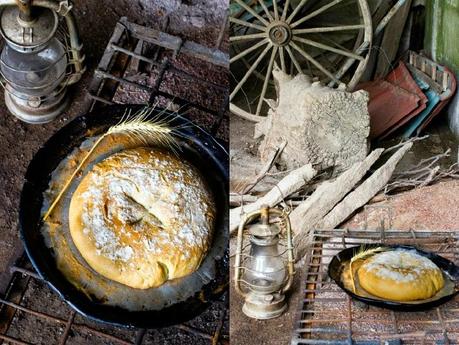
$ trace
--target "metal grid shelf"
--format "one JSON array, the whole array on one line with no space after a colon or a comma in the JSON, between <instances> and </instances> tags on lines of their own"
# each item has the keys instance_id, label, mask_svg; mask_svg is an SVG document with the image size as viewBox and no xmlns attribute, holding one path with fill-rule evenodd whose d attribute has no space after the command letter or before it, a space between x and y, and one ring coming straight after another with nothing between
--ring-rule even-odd
<instances>
[{"instance_id":1,"label":"metal grid shelf","mask_svg":"<svg viewBox=\"0 0 459 345\"><path fill-rule=\"evenodd\" d=\"M228 77L229 56L219 49L222 44L223 35L226 25L222 26L215 48L211 48L170 35L166 33L129 22L124 16L117 24L104 53L96 70L88 94L91 110L103 104L123 103L116 100L116 91L119 87L123 87L146 93L145 104L153 105L158 103L163 106L173 103L187 116L212 134L223 140L228 141L229 116L228 109L229 100ZM134 80L127 75L140 72L142 63L146 72L151 73L152 77L148 82ZM219 72L222 77L212 80L204 71ZM210 102L213 98L217 102Z\"/></svg>"},{"instance_id":2,"label":"metal grid shelf","mask_svg":"<svg viewBox=\"0 0 459 345\"><path fill-rule=\"evenodd\" d=\"M134 329L127 329L99 324L91 321L79 315L50 290L44 281L31 269L30 264L25 258L21 258L17 264L10 268L14 274L5 297L0 299L0 343L24 345L40 343L45 344L75 344L84 343L85 339L98 338L93 343L102 344L120 344L124 345L157 343L153 340L163 333L174 334L182 339L189 339L189 343L198 344L229 344L227 329L227 299L226 294L207 311L196 319L189 322L158 330ZM40 325L42 329L35 329L34 339L22 339L21 328ZM215 330L204 330L198 327L206 319L211 319L215 325ZM40 297L46 297L46 302L42 303L36 299ZM50 333L54 335L53 339L48 338ZM215 321L215 314L219 314Z\"/></svg>"},{"instance_id":3,"label":"metal grid shelf","mask_svg":"<svg viewBox=\"0 0 459 345\"><path fill-rule=\"evenodd\" d=\"M193 42L183 41L179 37L131 23L123 17L117 24L88 89L87 109L91 111L107 104L138 102L138 94L131 99L117 99L120 88L126 87L130 88L128 95L133 92L143 92L144 104L167 106L173 103L192 120L226 144L228 128L228 116L227 55L220 50L224 36L226 23L222 26L214 48L208 48ZM33 269L24 254L19 242L14 249L12 258L19 258L10 265L11 280L0 281L0 344L164 344L229 344L227 292L205 312L189 322L162 329L126 329L96 323L76 313L55 294ZM127 76L150 72L155 76L143 84ZM217 71L219 77L215 80L209 80L209 72ZM192 92L176 96L191 85ZM171 81L179 83L178 88ZM192 84L184 84L184 79ZM196 94L201 96L196 101Z\"/></svg>"},{"instance_id":4,"label":"metal grid shelf","mask_svg":"<svg viewBox=\"0 0 459 345\"><path fill-rule=\"evenodd\" d=\"M435 231L355 230L335 230L314 230L313 240L305 258L304 283L304 293L297 316L296 328L293 333L291 344L363 344L367 345L386 344L459 344L459 296L439 307L423 312L397 312L364 304L353 300L328 277L327 268L331 258L343 249L365 243L376 243L413 245L426 250L433 251L455 263L459 263L459 232L443 231Z\"/></svg>"}]
</instances>

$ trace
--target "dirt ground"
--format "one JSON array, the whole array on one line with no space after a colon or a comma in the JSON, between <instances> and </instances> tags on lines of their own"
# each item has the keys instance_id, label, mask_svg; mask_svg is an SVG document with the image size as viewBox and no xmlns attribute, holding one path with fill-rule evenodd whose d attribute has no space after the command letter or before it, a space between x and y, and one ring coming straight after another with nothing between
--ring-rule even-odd
<instances>
[{"instance_id":1,"label":"dirt ground","mask_svg":"<svg viewBox=\"0 0 459 345\"><path fill-rule=\"evenodd\" d=\"M350 229L379 228L383 219L385 228L405 230L413 229L420 230L459 230L459 180L446 180L434 185L392 196L381 202L370 205L366 210L361 210L342 226ZM232 287L230 291L230 329L231 343L235 345L255 344L272 345L286 345L290 343L302 294L301 273L303 268L299 267L296 273L293 292L289 300L289 308L287 313L276 319L268 321L258 321L246 317L241 311L243 300ZM246 174L252 169L261 167L260 163L253 164L257 150L257 141L253 139L253 124L234 116L231 119L230 135L231 149L231 190L237 189L247 178ZM396 171L403 171L410 168L418 163L423 159L439 154L450 148L452 152L449 157L440 162L441 167L446 168L457 162L458 143L447 127L445 118L434 123L428 130L429 138L415 143L412 150L403 159L398 166ZM386 148L395 144L400 141L396 139L383 144ZM263 188L268 188L276 181L266 181ZM245 159L244 164L240 164L240 159Z\"/></svg>"},{"instance_id":2,"label":"dirt ground","mask_svg":"<svg viewBox=\"0 0 459 345\"><path fill-rule=\"evenodd\" d=\"M183 14L181 22L176 18L177 12L169 19L169 13L165 8L167 1L129 1L125 0L103 1L80 0L76 2L74 9L86 55L87 71L80 82L72 87L69 91L73 101L70 108L61 117L46 125L30 125L22 122L9 114L5 106L3 96L0 97L0 206L0 279L0 287L11 252L18 240L17 223L17 213L20 191L22 187L24 173L35 152L56 131L77 116L83 114L87 109L85 98L86 91L91 80L93 71L97 64L116 23L121 16L127 16L129 20L142 24L146 24L158 29L166 27L168 32L178 34L202 44L212 47L216 42L222 18L226 14L224 4L220 0L207 7L205 1L181 1L175 1L175 10ZM187 22L187 14L201 13L202 19L202 26L195 26Z\"/></svg>"},{"instance_id":3,"label":"dirt ground","mask_svg":"<svg viewBox=\"0 0 459 345\"><path fill-rule=\"evenodd\" d=\"M290 344L296 318L296 313L300 305L302 297L301 269L296 271L292 289L287 296L288 308L284 314L277 318L270 320L257 320L247 317L242 311L242 307L244 302L242 297L237 294L232 283L230 291L230 337L232 345L248 345L252 344L261 345L277 345ZM233 276L233 272L231 272L231 280ZM234 267L232 261L231 267Z\"/></svg>"},{"instance_id":4,"label":"dirt ground","mask_svg":"<svg viewBox=\"0 0 459 345\"><path fill-rule=\"evenodd\" d=\"M425 187L388 197L387 200L369 205L345 223L342 227L352 229L365 229L363 228L375 229L381 227L381 220L384 220L384 227L399 230L459 230L459 180L445 180L434 185Z\"/></svg>"},{"instance_id":5,"label":"dirt ground","mask_svg":"<svg viewBox=\"0 0 459 345\"><path fill-rule=\"evenodd\" d=\"M18 253L22 252L18 232L18 205L25 172L30 161L35 153L50 136L74 118L86 112L88 108L85 96L95 68L112 33L115 23L124 15L130 21L149 26L191 40L209 47L215 47L222 24L226 15L226 2L222 0L215 1L191 0L111 0L80 0L74 2L74 10L86 56L87 71L80 82L72 87L69 91L72 101L70 108L61 116L49 124L41 125L30 125L22 122L9 114L4 103L3 94L0 95L0 263L0 297L11 278L8 268L16 258L15 248L19 248ZM10 330L10 335L16 335L33 343L52 344L57 340L63 329L52 327L42 320L23 313L18 313ZM65 319L69 316L69 308L54 294L48 288L32 282L27 291L24 302L37 310L47 311ZM144 340L145 344L182 344L189 343L202 344L208 342L202 337L190 337L189 332L171 329L161 332L148 332ZM210 333L215 325L216 316L222 311L214 309L205 313L200 319L195 321L197 327L208 327ZM86 335L80 335L76 332L70 342L76 344L105 344L108 342ZM227 43L224 36L221 50L227 49ZM132 331L132 338L126 340L134 341L136 332ZM226 321L222 332L228 333ZM188 92L192 92L193 87L187 87ZM40 335L36 333L38 329L43 331ZM84 318L80 318L78 322L84 322ZM129 101L136 103L134 98Z\"/></svg>"}]
</instances>

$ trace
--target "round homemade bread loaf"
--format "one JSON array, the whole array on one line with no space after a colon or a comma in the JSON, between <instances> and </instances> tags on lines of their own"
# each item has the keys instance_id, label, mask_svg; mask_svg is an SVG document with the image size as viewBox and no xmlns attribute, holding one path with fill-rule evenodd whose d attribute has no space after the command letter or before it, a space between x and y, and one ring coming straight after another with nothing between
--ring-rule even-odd
<instances>
[{"instance_id":1,"label":"round homemade bread loaf","mask_svg":"<svg viewBox=\"0 0 459 345\"><path fill-rule=\"evenodd\" d=\"M159 286L169 280L185 276L197 270L209 247L212 235L215 213L213 198L198 170L186 161L166 152L145 148L138 148L123 151L113 155L95 165L83 179L72 196L69 213L70 233L75 245L90 267L100 274L110 279L134 288L145 289Z\"/></svg>"},{"instance_id":2,"label":"round homemade bread loaf","mask_svg":"<svg viewBox=\"0 0 459 345\"><path fill-rule=\"evenodd\" d=\"M432 261L425 257L418 254L414 251L400 250L394 250L376 254L366 260L360 267L357 272L360 285L364 289L375 296L389 300L400 301L410 301L427 299L435 295L444 285L444 280L442 272Z\"/></svg>"}]
</instances>

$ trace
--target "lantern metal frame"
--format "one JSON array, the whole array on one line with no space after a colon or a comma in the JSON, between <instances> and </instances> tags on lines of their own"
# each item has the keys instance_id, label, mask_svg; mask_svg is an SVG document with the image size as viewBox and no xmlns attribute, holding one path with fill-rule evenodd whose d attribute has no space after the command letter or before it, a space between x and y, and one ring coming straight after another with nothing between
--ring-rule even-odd
<instances>
[{"instance_id":1,"label":"lantern metal frame","mask_svg":"<svg viewBox=\"0 0 459 345\"><path fill-rule=\"evenodd\" d=\"M285 295L290 289L293 283L294 271L294 251L290 221L287 212L278 208L269 208L264 206L259 210L246 214L241 221L238 229L235 262L234 281L235 289L245 300L243 311L247 316L258 319L271 319L279 316L286 310L287 306ZM282 258L287 274L283 282L277 286L271 287L265 287L254 285L244 279L244 272L251 270L243 265L243 260L254 257L243 252L255 241L263 241L263 238L272 238L273 244L277 242L281 235L285 235L286 244L279 243L277 245L287 247L276 256ZM244 245L244 230L247 224L254 222L258 217L262 224L252 225L253 231L247 230L252 237L249 244ZM272 215L280 219L276 222L271 222ZM287 253L287 257L286 264L284 257ZM270 271L270 273L275 273L275 271Z\"/></svg>"},{"instance_id":2,"label":"lantern metal frame","mask_svg":"<svg viewBox=\"0 0 459 345\"><path fill-rule=\"evenodd\" d=\"M25 45L22 47L16 43L11 41L4 37L5 44L10 45L13 49L24 52L32 52L42 45L47 44L55 37L62 45L64 49L66 58L66 68L64 73L64 77L58 87L53 90L50 94L36 98L19 92L14 87L14 81L7 79L2 73L1 78L1 83L5 90L5 101L10 111L17 117L25 122L37 124L51 121L65 110L69 103L66 93L67 87L78 82L81 78L86 69L84 64L85 56L82 52L83 46L80 40L75 18L72 11L73 5L69 0L54 1L52 0L0 0L0 14L8 7L15 6L19 7L20 13L20 19L24 17L30 19L31 13L31 9L36 7L47 9L53 12L56 18L57 26L54 30L54 34L45 41L45 43L41 42L36 46L32 45ZM57 80L61 78L62 74L58 76ZM61 61L61 57L57 62Z\"/></svg>"}]
</instances>

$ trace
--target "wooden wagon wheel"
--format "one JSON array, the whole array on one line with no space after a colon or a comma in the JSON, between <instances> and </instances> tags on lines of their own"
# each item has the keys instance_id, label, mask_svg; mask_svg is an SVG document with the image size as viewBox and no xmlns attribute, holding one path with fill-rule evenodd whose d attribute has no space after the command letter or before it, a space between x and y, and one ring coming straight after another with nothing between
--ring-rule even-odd
<instances>
[{"instance_id":1,"label":"wooden wagon wheel","mask_svg":"<svg viewBox=\"0 0 459 345\"><path fill-rule=\"evenodd\" d=\"M272 70L276 64L285 72L290 74L305 73L334 87L342 82L347 84L348 89L352 89L360 79L369 58L372 36L371 14L366 0L231 0L230 26L232 89L230 96L230 111L249 120L258 122L266 109L263 100L273 93ZM343 68L351 62L355 62L352 71L343 77ZM367 49L361 49L362 42Z\"/></svg>"}]
</instances>

